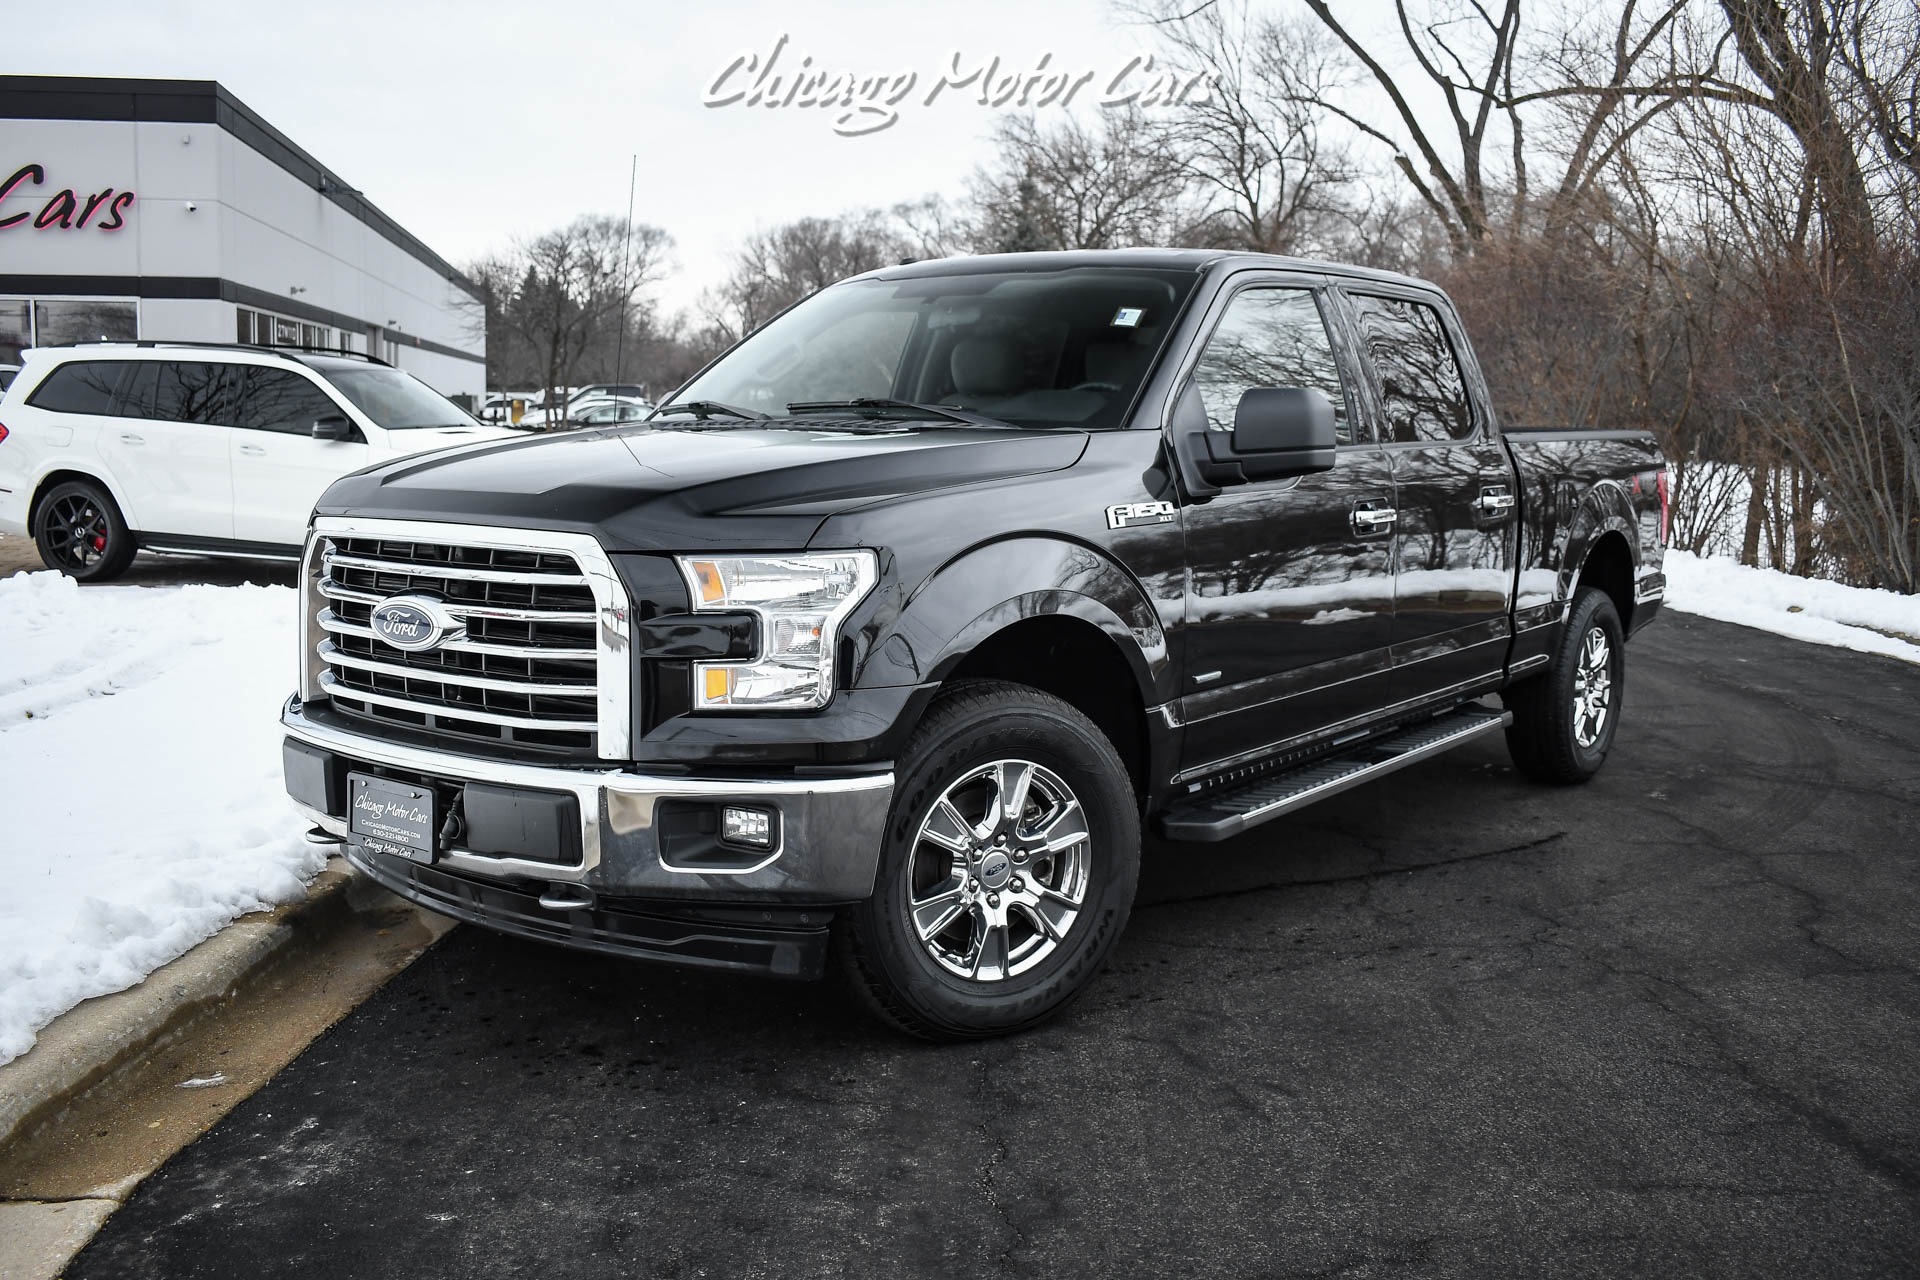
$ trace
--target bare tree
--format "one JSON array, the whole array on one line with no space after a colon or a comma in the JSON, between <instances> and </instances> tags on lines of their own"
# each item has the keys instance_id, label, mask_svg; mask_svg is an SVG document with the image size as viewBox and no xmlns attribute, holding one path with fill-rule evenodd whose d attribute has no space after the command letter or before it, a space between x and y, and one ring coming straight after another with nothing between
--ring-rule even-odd
<instances>
[{"instance_id":1,"label":"bare tree","mask_svg":"<svg viewBox=\"0 0 1920 1280\"><path fill-rule=\"evenodd\" d=\"M622 218L588 214L552 231L515 242L507 252L482 260L469 269L487 299L490 332L506 337L508 349L517 349L540 380L551 405L572 385L582 361L602 346L608 353L634 322L641 297L663 274L671 239L657 227L635 224L630 234Z\"/></svg>"},{"instance_id":2,"label":"bare tree","mask_svg":"<svg viewBox=\"0 0 1920 1280\"><path fill-rule=\"evenodd\" d=\"M1307 20L1256 15L1245 0L1220 0L1197 10L1179 0L1159 0L1133 12L1152 26L1162 43L1163 63L1180 71L1212 73L1214 89L1203 99L1185 104L1156 128L1172 159L1200 197L1203 206L1191 235L1219 246L1285 254L1323 246L1330 240L1330 223L1346 221L1342 196L1356 174L1343 149L1323 140L1318 102L1325 98L1336 69L1326 33Z\"/></svg>"},{"instance_id":3,"label":"bare tree","mask_svg":"<svg viewBox=\"0 0 1920 1280\"><path fill-rule=\"evenodd\" d=\"M870 211L827 217L805 217L753 235L736 253L733 271L709 298L710 315L729 342L743 337L795 302L842 279L912 256L909 242L886 214Z\"/></svg>"},{"instance_id":4,"label":"bare tree","mask_svg":"<svg viewBox=\"0 0 1920 1280\"><path fill-rule=\"evenodd\" d=\"M1186 176L1167 141L1140 110L1106 111L1091 125L1070 117L1046 126L1030 115L1007 118L995 129L996 157L969 180L970 195L977 221L971 238L978 248L994 251L1125 247L1168 243L1193 216L1184 207Z\"/></svg>"}]
</instances>

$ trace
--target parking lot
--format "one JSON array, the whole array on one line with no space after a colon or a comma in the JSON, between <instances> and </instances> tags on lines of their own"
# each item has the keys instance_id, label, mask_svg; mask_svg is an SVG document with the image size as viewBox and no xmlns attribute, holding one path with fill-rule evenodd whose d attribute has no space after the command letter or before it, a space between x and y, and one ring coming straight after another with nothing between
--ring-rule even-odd
<instances>
[{"instance_id":1,"label":"parking lot","mask_svg":"<svg viewBox=\"0 0 1920 1280\"><path fill-rule=\"evenodd\" d=\"M1920 854L1912 833L1920 795L1920 669L1671 614L1633 646L1626 720L1609 768L1589 787L1555 792L1519 780L1497 742L1474 746L1213 848L1152 844L1133 923L1105 977L1060 1022L1013 1040L937 1048L897 1039L867 1022L838 988L727 980L565 953L461 928L143 1186L72 1266L70 1276L566 1276L1239 1275L1920 1274Z\"/></svg>"}]
</instances>

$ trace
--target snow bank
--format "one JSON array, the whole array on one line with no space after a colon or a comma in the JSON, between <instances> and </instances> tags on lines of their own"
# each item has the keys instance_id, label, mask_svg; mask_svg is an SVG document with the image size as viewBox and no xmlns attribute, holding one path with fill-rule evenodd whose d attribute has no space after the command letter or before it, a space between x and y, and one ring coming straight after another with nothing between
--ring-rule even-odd
<instances>
[{"instance_id":1,"label":"snow bank","mask_svg":"<svg viewBox=\"0 0 1920 1280\"><path fill-rule=\"evenodd\" d=\"M1670 548L1663 561L1668 580L1667 603L1676 610L1756 628L1797 639L1920 662L1920 597L1793 576L1776 570L1747 567L1727 558L1703 558Z\"/></svg>"},{"instance_id":2,"label":"snow bank","mask_svg":"<svg viewBox=\"0 0 1920 1280\"><path fill-rule=\"evenodd\" d=\"M43 572L0 579L0 1064L27 1052L45 1023L86 998L127 988L242 914L298 898L325 854L306 844L282 790L277 709L291 688L297 606L292 589L281 587L81 587L59 574Z\"/></svg>"}]
</instances>

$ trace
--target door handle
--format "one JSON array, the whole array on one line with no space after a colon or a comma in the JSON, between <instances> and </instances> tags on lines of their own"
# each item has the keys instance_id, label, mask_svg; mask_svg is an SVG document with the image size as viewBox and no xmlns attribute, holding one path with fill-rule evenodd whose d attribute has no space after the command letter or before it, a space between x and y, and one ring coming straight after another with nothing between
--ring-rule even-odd
<instances>
[{"instance_id":1,"label":"door handle","mask_svg":"<svg viewBox=\"0 0 1920 1280\"><path fill-rule=\"evenodd\" d=\"M263 447L249 444L240 445L238 450L241 454L251 456L257 456L264 455L265 451Z\"/></svg>"},{"instance_id":2,"label":"door handle","mask_svg":"<svg viewBox=\"0 0 1920 1280\"><path fill-rule=\"evenodd\" d=\"M1514 495L1504 488L1489 488L1483 490L1474 505L1476 510L1483 516L1495 516L1514 509L1516 500Z\"/></svg>"},{"instance_id":3,"label":"door handle","mask_svg":"<svg viewBox=\"0 0 1920 1280\"><path fill-rule=\"evenodd\" d=\"M1392 508L1357 505L1351 513L1351 523L1356 534L1363 535L1390 531L1397 521L1398 511Z\"/></svg>"},{"instance_id":4,"label":"door handle","mask_svg":"<svg viewBox=\"0 0 1920 1280\"><path fill-rule=\"evenodd\" d=\"M144 444L144 437L140 435L131 433L123 433L118 437L122 443L136 446Z\"/></svg>"}]
</instances>

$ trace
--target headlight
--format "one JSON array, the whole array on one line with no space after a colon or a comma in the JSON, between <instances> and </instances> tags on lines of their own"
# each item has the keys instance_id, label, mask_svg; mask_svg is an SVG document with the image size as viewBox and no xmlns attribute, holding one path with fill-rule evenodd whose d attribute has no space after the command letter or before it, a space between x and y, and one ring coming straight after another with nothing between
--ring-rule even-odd
<instances>
[{"instance_id":1,"label":"headlight","mask_svg":"<svg viewBox=\"0 0 1920 1280\"><path fill-rule=\"evenodd\" d=\"M832 698L835 643L841 622L872 588L877 578L876 556L869 550L748 557L676 557L691 592L694 611L747 611L758 615L761 651L748 662L695 662L693 704L696 710L802 710L822 707Z\"/></svg>"}]
</instances>

